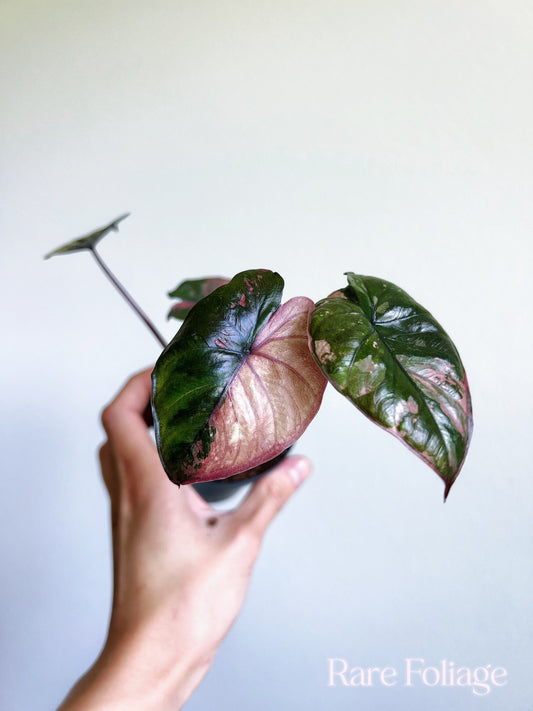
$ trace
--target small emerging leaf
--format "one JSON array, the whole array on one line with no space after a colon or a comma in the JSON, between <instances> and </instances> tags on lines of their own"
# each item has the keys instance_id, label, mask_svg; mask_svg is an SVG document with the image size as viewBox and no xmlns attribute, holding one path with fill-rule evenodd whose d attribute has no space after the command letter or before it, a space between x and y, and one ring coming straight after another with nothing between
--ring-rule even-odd
<instances>
[{"instance_id":1,"label":"small emerging leaf","mask_svg":"<svg viewBox=\"0 0 533 711\"><path fill-rule=\"evenodd\" d=\"M173 305L167 315L167 318L174 318L180 320L184 320L193 306L201 299L213 292L217 288L228 283L229 279L222 277L207 277L198 279L182 281L173 291L168 293L168 296L180 299L181 301Z\"/></svg>"},{"instance_id":2,"label":"small emerging leaf","mask_svg":"<svg viewBox=\"0 0 533 711\"><path fill-rule=\"evenodd\" d=\"M310 299L297 297L280 306L283 281L279 274L265 270L249 270L239 274L196 304L172 341L159 358L153 372L152 404L157 446L164 468L174 483L190 483L227 478L252 469L275 458L298 439L318 411L326 383L308 348L307 322L314 305Z\"/></svg>"},{"instance_id":3,"label":"small emerging leaf","mask_svg":"<svg viewBox=\"0 0 533 711\"><path fill-rule=\"evenodd\" d=\"M472 432L472 413L470 395L465 371L454 344L432 315L400 288L382 279L356 275L349 271L347 287L318 302L310 320L311 347L317 362L330 382L370 419L395 435L439 474L445 484L445 498L458 475L466 455Z\"/></svg>"},{"instance_id":4,"label":"small emerging leaf","mask_svg":"<svg viewBox=\"0 0 533 711\"><path fill-rule=\"evenodd\" d=\"M130 213L125 213L114 220L105 226L94 231L84 236L77 238L46 254L44 258L48 259L53 256L63 254L90 249L93 249L100 240L111 231L118 231L118 226L121 221L128 217Z\"/></svg>"}]
</instances>

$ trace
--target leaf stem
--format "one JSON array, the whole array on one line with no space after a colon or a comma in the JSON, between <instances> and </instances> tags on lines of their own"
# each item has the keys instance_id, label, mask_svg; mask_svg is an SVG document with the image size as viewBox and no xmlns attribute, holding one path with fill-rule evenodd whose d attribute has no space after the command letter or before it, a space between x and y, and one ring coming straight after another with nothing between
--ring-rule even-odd
<instances>
[{"instance_id":1,"label":"leaf stem","mask_svg":"<svg viewBox=\"0 0 533 711\"><path fill-rule=\"evenodd\" d=\"M107 277L131 307L142 320L162 346L164 349L168 345L163 337L149 318L107 266L98 253L95 247L88 248L91 252L97 263Z\"/></svg>"}]
</instances>

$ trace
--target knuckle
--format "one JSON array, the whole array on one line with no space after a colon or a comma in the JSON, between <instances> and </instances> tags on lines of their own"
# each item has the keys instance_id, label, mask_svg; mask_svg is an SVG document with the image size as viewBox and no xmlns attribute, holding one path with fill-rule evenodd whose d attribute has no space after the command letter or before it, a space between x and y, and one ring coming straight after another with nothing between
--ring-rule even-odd
<instances>
[{"instance_id":1,"label":"knuckle","mask_svg":"<svg viewBox=\"0 0 533 711\"><path fill-rule=\"evenodd\" d=\"M102 409L101 418L101 422L104 429L107 432L112 425L116 415L116 408L114 403L110 403Z\"/></svg>"}]
</instances>

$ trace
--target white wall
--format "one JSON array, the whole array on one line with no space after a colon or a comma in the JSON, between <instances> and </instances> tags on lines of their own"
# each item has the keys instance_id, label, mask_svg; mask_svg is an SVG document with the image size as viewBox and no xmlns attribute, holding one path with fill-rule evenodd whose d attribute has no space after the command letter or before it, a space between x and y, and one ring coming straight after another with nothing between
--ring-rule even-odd
<instances>
[{"instance_id":1,"label":"white wall","mask_svg":"<svg viewBox=\"0 0 533 711\"><path fill-rule=\"evenodd\" d=\"M102 438L97 413L130 373L154 361L159 348L112 292L86 254L42 262L46 251L131 209L132 215L100 251L170 338L165 292L183 278L267 266L285 276L287 297L304 294L316 300L344 283L344 270L381 276L398 283L433 312L457 343L468 371L474 401L475 431L469 458L445 506L441 482L428 468L332 392L298 447L315 461L314 474L269 532L244 611L188 709L359 709L523 711L530 702L532 489L530 472L532 143L532 9L528 1L279 1L173 2L21 0L1 6L2 331L1 492L0 542L2 555L0 707L9 710L52 709L101 648L110 603L110 561L106 498L94 455ZM327 688L327 658L344 657L354 666L402 666L405 657L507 668L510 683L481 699L460 688Z\"/></svg>"}]
</instances>

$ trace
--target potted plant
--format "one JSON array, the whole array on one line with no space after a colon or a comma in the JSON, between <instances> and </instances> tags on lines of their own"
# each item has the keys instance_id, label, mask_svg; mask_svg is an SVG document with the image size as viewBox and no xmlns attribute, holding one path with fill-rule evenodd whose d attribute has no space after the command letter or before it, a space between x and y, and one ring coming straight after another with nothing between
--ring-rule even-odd
<instances>
[{"instance_id":1,"label":"potted plant","mask_svg":"<svg viewBox=\"0 0 533 711\"><path fill-rule=\"evenodd\" d=\"M182 282L168 295L179 299L168 315L184 322L169 344L106 266L96 249L97 243L128 215L123 215L112 222L47 254L45 258L88 249L105 273L138 314L164 348L153 369L151 407L158 451L167 476L175 483L202 486L209 482L225 482L200 493L211 501L231 492L233 487L261 473L285 455L317 413L328 382L376 424L393 434L435 471L445 483L445 500L463 465L472 433L472 407L465 370L455 345L433 316L402 289L383 279L346 272L347 284L316 303L303 296L281 303L284 281L278 273L264 269L250 269L231 278L209 277Z\"/></svg>"}]
</instances>

